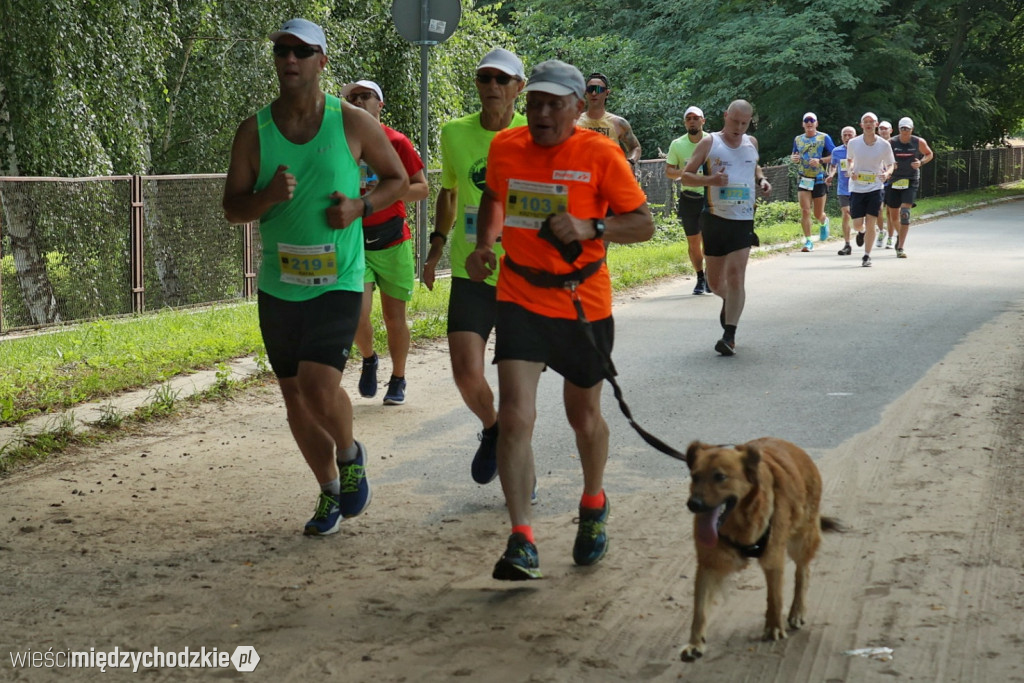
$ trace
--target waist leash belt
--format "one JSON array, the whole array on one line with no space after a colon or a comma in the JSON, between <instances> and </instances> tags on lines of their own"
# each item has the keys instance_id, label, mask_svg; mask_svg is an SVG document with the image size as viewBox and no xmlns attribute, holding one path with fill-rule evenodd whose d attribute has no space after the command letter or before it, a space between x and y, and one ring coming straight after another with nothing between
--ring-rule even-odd
<instances>
[{"instance_id":1,"label":"waist leash belt","mask_svg":"<svg viewBox=\"0 0 1024 683\"><path fill-rule=\"evenodd\" d=\"M525 279L532 285L543 288L569 289L578 320L586 337L601 358L603 375L611 385L621 411L630 425L645 442L657 450L673 458L686 462L686 456L642 428L634 419L620 387L615 378L617 373L610 356L598 346L590 322L586 317L576 290L584 280L598 271L604 262L604 258L587 264L581 268L565 274L556 274L520 265L514 262L506 252L503 259L502 265Z\"/></svg>"}]
</instances>

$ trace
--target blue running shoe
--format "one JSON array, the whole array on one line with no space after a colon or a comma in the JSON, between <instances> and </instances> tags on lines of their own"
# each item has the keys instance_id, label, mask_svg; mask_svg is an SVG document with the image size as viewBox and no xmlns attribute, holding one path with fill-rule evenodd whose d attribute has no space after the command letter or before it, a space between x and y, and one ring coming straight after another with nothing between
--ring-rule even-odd
<instances>
[{"instance_id":1,"label":"blue running shoe","mask_svg":"<svg viewBox=\"0 0 1024 683\"><path fill-rule=\"evenodd\" d=\"M306 524L304 530L304 535L311 536L323 536L336 533L339 529L342 518L341 508L338 500L325 492L321 492L314 515Z\"/></svg>"},{"instance_id":2,"label":"blue running shoe","mask_svg":"<svg viewBox=\"0 0 1024 683\"><path fill-rule=\"evenodd\" d=\"M824 223L820 227L819 241L823 242L828 240L830 235L830 224L829 217L826 216Z\"/></svg>"},{"instance_id":3,"label":"blue running shoe","mask_svg":"<svg viewBox=\"0 0 1024 683\"><path fill-rule=\"evenodd\" d=\"M605 506L601 509L579 508L578 529L573 549L573 559L576 564L582 566L592 566L601 560L607 552L608 542L605 526L610 510L610 504L606 495Z\"/></svg>"},{"instance_id":4,"label":"blue running shoe","mask_svg":"<svg viewBox=\"0 0 1024 683\"><path fill-rule=\"evenodd\" d=\"M473 480L479 484L487 484L494 480L498 473L497 460L498 422L492 427L484 430L479 434L480 444L476 452L471 465L471 473Z\"/></svg>"},{"instance_id":5,"label":"blue running shoe","mask_svg":"<svg viewBox=\"0 0 1024 683\"><path fill-rule=\"evenodd\" d=\"M342 516L348 518L358 516L369 506L372 494L365 470L366 450L360 442L355 441L358 450L356 458L348 462L338 462L341 484L341 492L339 504Z\"/></svg>"},{"instance_id":6,"label":"blue running shoe","mask_svg":"<svg viewBox=\"0 0 1024 683\"><path fill-rule=\"evenodd\" d=\"M358 389L361 396L365 398L372 398L376 395L378 388L377 372L379 364L379 360L378 356L375 352L371 358L363 358L361 373L358 385Z\"/></svg>"},{"instance_id":7,"label":"blue running shoe","mask_svg":"<svg viewBox=\"0 0 1024 683\"><path fill-rule=\"evenodd\" d=\"M387 390L383 400L383 405L403 405L405 400L406 379L392 377L389 381Z\"/></svg>"},{"instance_id":8,"label":"blue running shoe","mask_svg":"<svg viewBox=\"0 0 1024 683\"><path fill-rule=\"evenodd\" d=\"M536 546L527 540L525 536L519 533L510 535L506 550L493 569L492 575L494 579L506 581L519 581L539 579L543 578L539 566L539 558Z\"/></svg>"}]
</instances>

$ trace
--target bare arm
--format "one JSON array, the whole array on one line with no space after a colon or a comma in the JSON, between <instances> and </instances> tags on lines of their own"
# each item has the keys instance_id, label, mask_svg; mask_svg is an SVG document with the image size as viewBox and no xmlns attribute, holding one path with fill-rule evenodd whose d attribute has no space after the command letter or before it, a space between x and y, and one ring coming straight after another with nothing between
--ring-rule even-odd
<instances>
[{"instance_id":1,"label":"bare arm","mask_svg":"<svg viewBox=\"0 0 1024 683\"><path fill-rule=\"evenodd\" d=\"M922 158L911 163L913 168L919 168L923 165L929 162L934 158L934 154L931 148L923 138L918 138L919 142L919 147L922 152Z\"/></svg>"},{"instance_id":2,"label":"bare arm","mask_svg":"<svg viewBox=\"0 0 1024 683\"><path fill-rule=\"evenodd\" d=\"M409 178L401 161L380 125L372 116L363 110L343 102L342 111L346 136L352 156L357 159L363 159L373 168L379 179L377 185L363 197L348 197L337 191L331 197L337 202L328 209L328 224L337 229L344 228L363 215L364 206L368 204L377 209L389 206L404 197L409 187Z\"/></svg>"},{"instance_id":3,"label":"bare arm","mask_svg":"<svg viewBox=\"0 0 1024 683\"><path fill-rule=\"evenodd\" d=\"M440 189L436 202L435 211L434 233L430 240L429 249L424 265L421 277L428 290L432 290L436 276L436 267L442 255L447 238L455 221L457 208L457 187Z\"/></svg>"},{"instance_id":4,"label":"bare arm","mask_svg":"<svg viewBox=\"0 0 1024 683\"><path fill-rule=\"evenodd\" d=\"M693 154L682 171L681 177L684 185L695 186L705 186L726 185L729 177L723 172L719 171L709 175L698 174L697 172L705 162L712 146L713 137L709 135L703 138L696 146Z\"/></svg>"},{"instance_id":5,"label":"bare arm","mask_svg":"<svg viewBox=\"0 0 1024 683\"><path fill-rule=\"evenodd\" d=\"M482 281L489 277L497 266L497 258L493 250L493 246L502 232L504 220L504 211L496 195L490 187L485 186L481 200L477 217L477 248L467 257L466 266L467 272L473 281Z\"/></svg>"},{"instance_id":6,"label":"bare arm","mask_svg":"<svg viewBox=\"0 0 1024 683\"><path fill-rule=\"evenodd\" d=\"M286 172L287 166L279 166L271 182L260 192L253 192L259 173L260 154L258 133L255 117L250 117L240 124L233 142L222 202L226 220L232 223L243 223L256 220L274 205L292 198L296 181L293 175Z\"/></svg>"},{"instance_id":7,"label":"bare arm","mask_svg":"<svg viewBox=\"0 0 1024 683\"><path fill-rule=\"evenodd\" d=\"M429 189L425 172L422 169L409 177L409 186L407 191L402 199L406 202L415 202L426 198L429 194Z\"/></svg>"},{"instance_id":8,"label":"bare arm","mask_svg":"<svg viewBox=\"0 0 1024 683\"><path fill-rule=\"evenodd\" d=\"M604 240L622 244L636 243L648 240L654 233L653 219L648 205L645 201L641 206L632 211L610 216L604 219L606 229L604 235ZM568 213L562 213L550 217L550 226L553 233L564 243L594 239L596 235L595 219L580 219Z\"/></svg>"},{"instance_id":9,"label":"bare arm","mask_svg":"<svg viewBox=\"0 0 1024 683\"><path fill-rule=\"evenodd\" d=\"M619 128L619 139L626 152L626 158L633 164L637 163L641 157L641 147L639 141L633 132L630 124L625 118L616 116L615 121Z\"/></svg>"}]
</instances>

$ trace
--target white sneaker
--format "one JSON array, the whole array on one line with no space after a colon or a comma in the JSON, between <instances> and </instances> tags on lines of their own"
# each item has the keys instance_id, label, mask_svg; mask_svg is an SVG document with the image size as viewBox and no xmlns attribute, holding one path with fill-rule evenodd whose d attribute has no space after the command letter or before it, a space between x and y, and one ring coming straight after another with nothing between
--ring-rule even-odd
<instances>
[{"instance_id":1,"label":"white sneaker","mask_svg":"<svg viewBox=\"0 0 1024 683\"><path fill-rule=\"evenodd\" d=\"M879 230L878 235L875 246L880 248L884 246L886 234L886 230Z\"/></svg>"}]
</instances>

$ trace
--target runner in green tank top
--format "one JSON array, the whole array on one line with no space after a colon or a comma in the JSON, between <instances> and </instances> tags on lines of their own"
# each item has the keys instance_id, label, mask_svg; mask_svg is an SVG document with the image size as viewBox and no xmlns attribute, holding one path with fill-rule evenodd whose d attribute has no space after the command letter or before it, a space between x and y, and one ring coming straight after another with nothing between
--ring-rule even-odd
<instances>
[{"instance_id":1,"label":"runner in green tank top","mask_svg":"<svg viewBox=\"0 0 1024 683\"><path fill-rule=\"evenodd\" d=\"M280 92L277 100L240 124L233 143L223 199L226 219L234 224L259 220L263 254L258 283L259 325L267 353L284 398L292 435L321 488L316 508L303 533L316 536L336 533L342 518L358 516L370 502L370 488L365 473L366 448L353 437L352 406L340 382L359 318L363 286L362 217L401 198L408 186L407 174L379 125L369 114L322 92L318 81L327 63L325 34L319 26L303 19L292 19L270 35ZM373 192L359 198L359 157L372 164L381 180Z\"/></svg>"}]
</instances>

